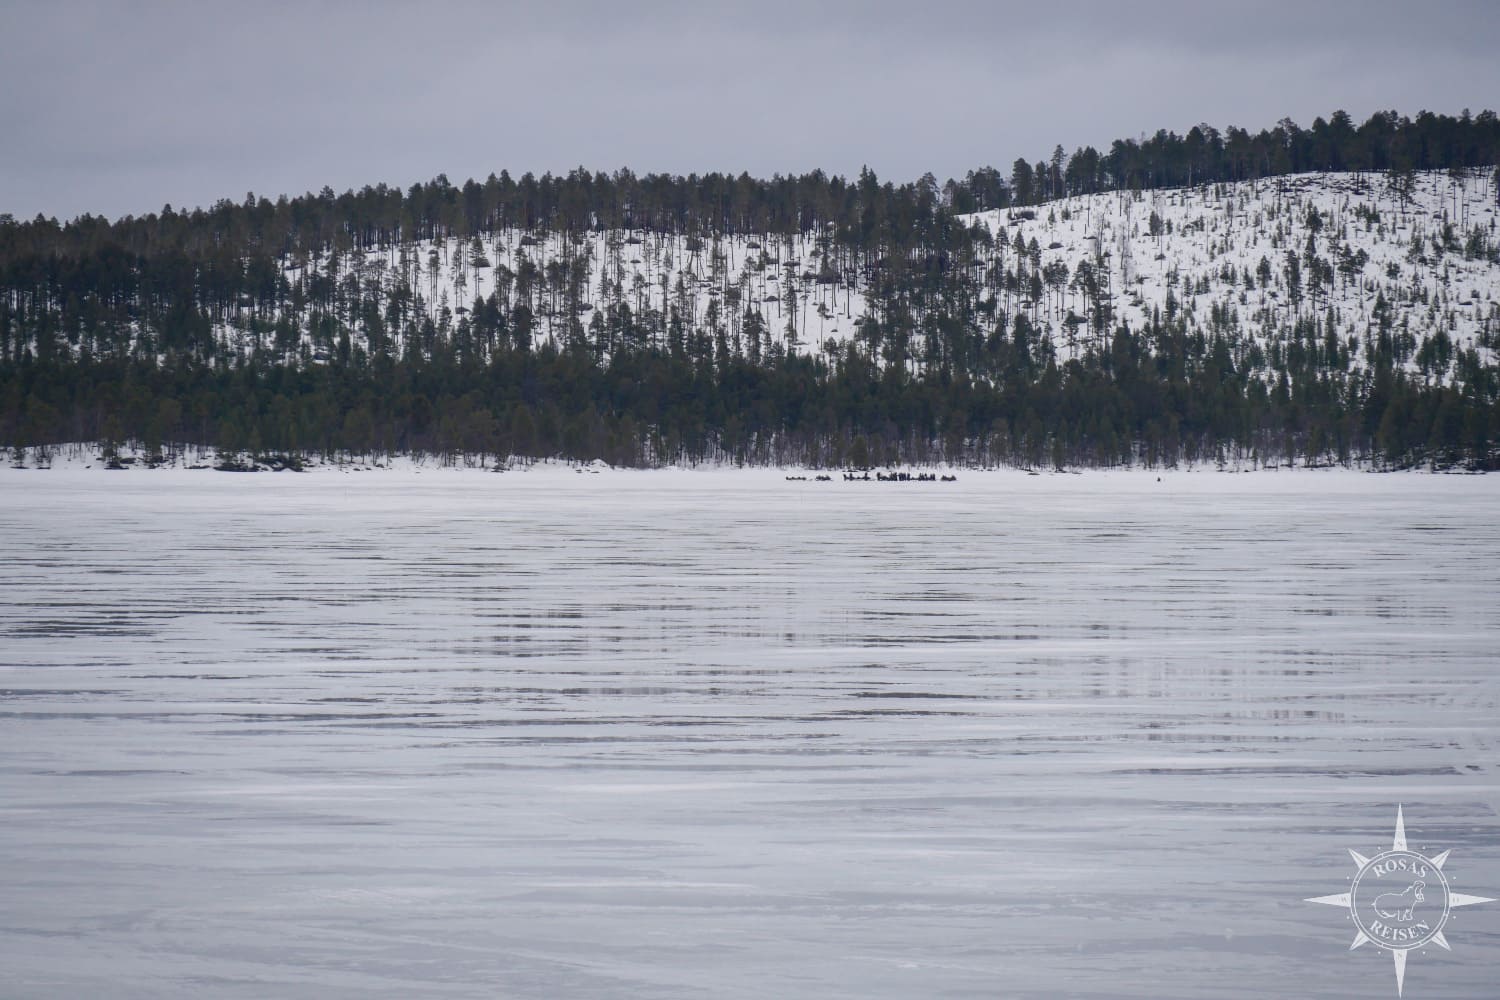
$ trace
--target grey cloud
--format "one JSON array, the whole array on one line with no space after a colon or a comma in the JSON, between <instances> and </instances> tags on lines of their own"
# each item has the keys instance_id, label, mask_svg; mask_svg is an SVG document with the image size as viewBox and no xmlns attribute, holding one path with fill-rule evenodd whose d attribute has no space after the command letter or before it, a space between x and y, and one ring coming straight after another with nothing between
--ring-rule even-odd
<instances>
[{"instance_id":1,"label":"grey cloud","mask_svg":"<svg viewBox=\"0 0 1500 1000\"><path fill-rule=\"evenodd\" d=\"M790 3L312 4L9 4L0 19L0 212L116 215L235 198L385 182L406 185L444 171L451 177L628 166L638 171L857 172L865 163L892 179L959 175L973 167L1046 152L1204 122L1262 128L1287 115L1305 124L1342 106L1359 119L1379 109L1479 110L1500 91L1500 72L1491 53L1500 10L1488 3L1262 3L1227 9L1205 4Z\"/></svg>"}]
</instances>

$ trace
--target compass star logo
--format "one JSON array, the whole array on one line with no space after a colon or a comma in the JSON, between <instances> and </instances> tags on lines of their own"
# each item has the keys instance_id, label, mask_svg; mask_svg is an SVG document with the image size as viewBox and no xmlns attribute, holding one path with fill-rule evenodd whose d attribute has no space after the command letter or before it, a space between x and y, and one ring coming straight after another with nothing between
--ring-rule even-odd
<instances>
[{"instance_id":1,"label":"compass star logo","mask_svg":"<svg viewBox=\"0 0 1500 1000\"><path fill-rule=\"evenodd\" d=\"M1399 804L1392 847L1370 859L1351 849L1349 853L1358 869L1349 892L1309 898L1304 901L1347 908L1357 929L1350 951L1369 943L1393 953L1398 995L1403 995L1407 953L1431 943L1452 950L1442 931L1453 909L1496 900L1452 891L1444 870L1450 851L1429 857L1408 847L1402 809Z\"/></svg>"}]
</instances>

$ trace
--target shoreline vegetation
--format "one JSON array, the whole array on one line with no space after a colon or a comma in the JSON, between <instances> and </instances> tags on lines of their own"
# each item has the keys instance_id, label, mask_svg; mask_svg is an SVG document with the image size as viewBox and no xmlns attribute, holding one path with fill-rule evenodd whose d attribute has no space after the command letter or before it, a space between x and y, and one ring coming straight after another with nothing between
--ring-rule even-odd
<instances>
[{"instance_id":1,"label":"shoreline vegetation","mask_svg":"<svg viewBox=\"0 0 1500 1000\"><path fill-rule=\"evenodd\" d=\"M177 471L241 473L376 472L597 473L606 472L756 472L784 474L787 481L850 482L948 483L970 474L1081 475L1092 473L1128 473L1159 475L1169 473L1256 473L1319 472L1448 474L1485 475L1485 470L1424 465L1399 467L1368 462L1294 461L1187 462L1152 464L1139 462L1097 467L1009 464L892 463L860 466L846 465L757 464L720 460L653 465L615 466L600 459L581 460L467 453L378 453L320 455L228 453L208 446L172 444L153 454L134 444L111 446L98 442L69 442L63 444L10 449L0 471Z\"/></svg>"}]
</instances>

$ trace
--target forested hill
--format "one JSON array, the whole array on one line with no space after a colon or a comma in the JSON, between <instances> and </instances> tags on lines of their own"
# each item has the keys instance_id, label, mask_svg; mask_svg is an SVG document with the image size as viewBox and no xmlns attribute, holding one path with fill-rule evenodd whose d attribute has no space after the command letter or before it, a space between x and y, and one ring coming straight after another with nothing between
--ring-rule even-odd
<instances>
[{"instance_id":1,"label":"forested hill","mask_svg":"<svg viewBox=\"0 0 1500 1000\"><path fill-rule=\"evenodd\" d=\"M187 441L239 456L389 452L602 458L620 465L712 460L836 465L905 462L1106 464L1214 459L1494 467L1500 424L1500 232L1500 125L1491 111L1473 117L1376 115L1357 128L1342 112L1302 130L1288 121L1258 134L1207 128L1065 153L947 182L883 183L867 170L857 178L572 174L364 189L109 220L0 220L0 443L15 449L81 440L129 442L166 457Z\"/></svg>"}]
</instances>

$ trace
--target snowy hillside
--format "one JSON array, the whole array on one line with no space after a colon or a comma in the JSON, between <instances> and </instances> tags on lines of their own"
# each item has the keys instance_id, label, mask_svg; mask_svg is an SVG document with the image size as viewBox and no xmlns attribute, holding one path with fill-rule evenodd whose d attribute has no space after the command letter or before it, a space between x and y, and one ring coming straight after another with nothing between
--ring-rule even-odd
<instances>
[{"instance_id":1,"label":"snowy hillside","mask_svg":"<svg viewBox=\"0 0 1500 1000\"><path fill-rule=\"evenodd\" d=\"M1090 318L1106 308L1113 321L1141 329L1153 314L1184 319L1190 331L1218 332L1242 344L1283 340L1299 320L1315 318L1345 343L1389 336L1394 354L1409 368L1440 376L1459 347L1476 347L1490 364L1500 343L1500 236L1492 172L1483 169L1457 178L1444 171L1417 174L1403 194L1382 174L1312 174L1193 188L1095 194L961 217L992 235L976 298L1006 316L1022 313L1049 335L1059 360L1091 347ZM570 335L596 339L605 303L622 303L649 328L666 329L674 312L686 330L720 330L739 354L747 315L759 314L761 349L781 345L816 354L849 340L866 310L869 272L854 265L832 240L815 234L700 237L644 231L538 232L508 229L467 239L454 238L285 262L288 278L358 279L386 299L405 287L413 307L435 320L458 324L478 299L490 296L531 309L534 339L564 344Z\"/></svg>"},{"instance_id":2,"label":"snowy hillside","mask_svg":"<svg viewBox=\"0 0 1500 1000\"><path fill-rule=\"evenodd\" d=\"M1456 178L1443 171L1418 174L1403 198L1381 174L1305 174L1255 182L1072 197L1030 208L993 211L967 217L996 236L996 278L1001 309L1023 309L1052 329L1062 357L1085 346L1085 333L1070 338L1067 331L1089 315L1091 283L1118 321L1139 329L1154 312L1185 317L1190 329L1238 331L1258 339L1284 333L1301 317L1332 318L1342 338L1375 336L1383 326L1397 339L1397 355L1414 358L1423 339L1444 332L1453 344L1488 348L1485 360L1493 363L1500 329L1500 237L1492 172L1478 171ZM1038 281L1016 280L1018 260Z\"/></svg>"}]
</instances>

